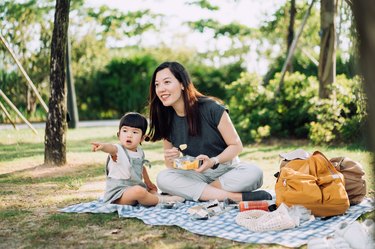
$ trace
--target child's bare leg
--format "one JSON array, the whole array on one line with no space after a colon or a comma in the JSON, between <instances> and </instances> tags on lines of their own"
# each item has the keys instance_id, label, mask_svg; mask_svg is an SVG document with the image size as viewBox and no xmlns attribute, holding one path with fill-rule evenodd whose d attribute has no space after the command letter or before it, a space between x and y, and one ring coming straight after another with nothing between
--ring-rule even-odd
<instances>
[{"instance_id":1,"label":"child's bare leg","mask_svg":"<svg viewBox=\"0 0 375 249\"><path fill-rule=\"evenodd\" d=\"M157 203L178 202L183 202L185 199L181 197L177 196L161 196L156 193L151 193L147 191L148 190L140 186L132 186L127 189L121 197L115 202L116 204L129 205L133 205L138 203L145 206L153 206L159 204Z\"/></svg>"},{"instance_id":2,"label":"child's bare leg","mask_svg":"<svg viewBox=\"0 0 375 249\"><path fill-rule=\"evenodd\" d=\"M125 191L122 196L118 199L117 199L115 203L117 204L126 205L132 205L137 204L137 202L145 206L153 206L158 204L159 200L159 198L154 194L150 193L144 188L140 186L132 186L125 190Z\"/></svg>"}]
</instances>

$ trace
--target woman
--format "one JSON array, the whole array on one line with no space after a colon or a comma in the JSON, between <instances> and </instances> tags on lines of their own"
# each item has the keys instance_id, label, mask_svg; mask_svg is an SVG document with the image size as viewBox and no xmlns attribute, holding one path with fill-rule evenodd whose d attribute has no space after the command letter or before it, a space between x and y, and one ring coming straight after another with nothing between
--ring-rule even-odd
<instances>
[{"instance_id":1,"label":"woman","mask_svg":"<svg viewBox=\"0 0 375 249\"><path fill-rule=\"evenodd\" d=\"M228 115L228 110L212 98L203 95L195 88L188 73L182 65L177 62L164 62L156 68L151 81L149 101L150 119L150 129L148 134L151 141L164 140L164 156L167 169L159 173L157 177L157 185L163 192L183 197L188 200L203 201L216 199L220 201L229 198L235 201L273 199L267 191L252 191L262 186L263 171L257 166L239 161L238 156L243 149L241 141ZM179 146L183 144L187 146L183 153L197 158L203 162L197 170L173 169L173 161L180 156Z\"/></svg>"}]
</instances>

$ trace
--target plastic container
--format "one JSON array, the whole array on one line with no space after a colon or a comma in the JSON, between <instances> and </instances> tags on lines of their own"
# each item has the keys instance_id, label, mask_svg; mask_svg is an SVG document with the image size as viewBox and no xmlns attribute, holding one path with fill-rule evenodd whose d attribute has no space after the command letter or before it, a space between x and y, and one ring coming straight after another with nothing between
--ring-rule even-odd
<instances>
[{"instance_id":1,"label":"plastic container","mask_svg":"<svg viewBox=\"0 0 375 249\"><path fill-rule=\"evenodd\" d=\"M191 170L198 169L200 165L200 161L196 159L195 158L195 157L188 156L184 156L174 160L173 165L174 168L186 170Z\"/></svg>"}]
</instances>

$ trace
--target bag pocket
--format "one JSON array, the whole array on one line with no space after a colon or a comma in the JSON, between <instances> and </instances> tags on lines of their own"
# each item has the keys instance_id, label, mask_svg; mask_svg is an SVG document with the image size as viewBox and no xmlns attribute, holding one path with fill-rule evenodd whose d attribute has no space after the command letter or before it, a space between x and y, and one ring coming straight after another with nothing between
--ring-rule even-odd
<instances>
[{"instance_id":1,"label":"bag pocket","mask_svg":"<svg viewBox=\"0 0 375 249\"><path fill-rule=\"evenodd\" d=\"M322 195L321 190L317 184L317 178L311 175L304 174L289 168L282 168L279 178L276 184L276 193L277 201L276 199L277 206L283 202L288 205L301 205L315 203L322 203Z\"/></svg>"}]
</instances>

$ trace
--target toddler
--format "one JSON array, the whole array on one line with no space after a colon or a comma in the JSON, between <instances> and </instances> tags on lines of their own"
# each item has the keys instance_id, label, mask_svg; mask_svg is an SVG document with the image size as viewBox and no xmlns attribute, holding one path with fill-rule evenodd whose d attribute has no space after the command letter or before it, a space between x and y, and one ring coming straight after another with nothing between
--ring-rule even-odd
<instances>
[{"instance_id":1,"label":"toddler","mask_svg":"<svg viewBox=\"0 0 375 249\"><path fill-rule=\"evenodd\" d=\"M157 191L157 187L152 183L144 166L144 162L148 162L144 158L144 153L140 145L144 139L148 124L146 118L140 114L135 112L128 112L121 118L117 135L119 139L119 144L113 144L97 142L91 143L93 152L102 151L109 154L106 165L106 188L103 201L107 203L112 203L126 205L133 205L140 204L146 206L153 206L160 203L183 202L184 198L177 196L158 195Z\"/></svg>"}]
</instances>

